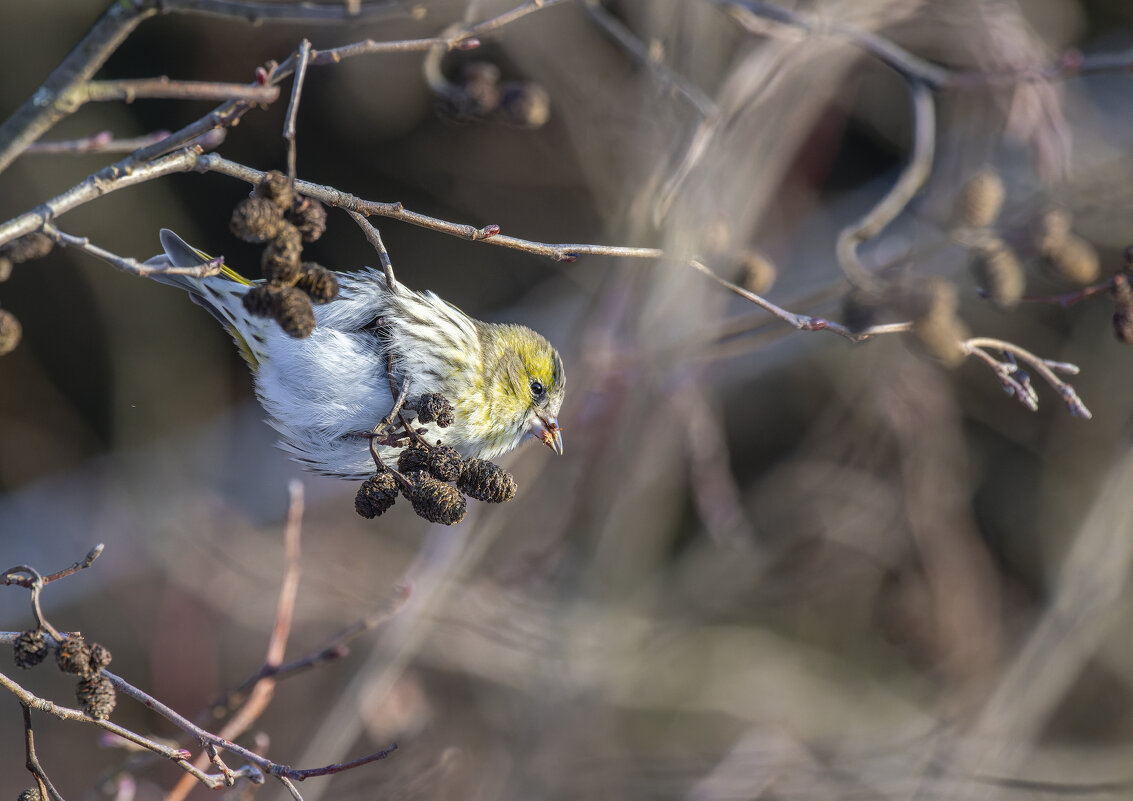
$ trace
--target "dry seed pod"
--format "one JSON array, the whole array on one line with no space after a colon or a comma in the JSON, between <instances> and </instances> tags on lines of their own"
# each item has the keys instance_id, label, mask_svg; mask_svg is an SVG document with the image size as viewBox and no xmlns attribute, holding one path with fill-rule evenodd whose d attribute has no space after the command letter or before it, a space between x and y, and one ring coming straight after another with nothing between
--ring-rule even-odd
<instances>
[{"instance_id":1,"label":"dry seed pod","mask_svg":"<svg viewBox=\"0 0 1133 801\"><path fill-rule=\"evenodd\" d=\"M49 254L54 246L54 240L42 232L34 232L13 240L0 249L4 256L14 263L19 263L40 258Z\"/></svg>"},{"instance_id":2,"label":"dry seed pod","mask_svg":"<svg viewBox=\"0 0 1133 801\"><path fill-rule=\"evenodd\" d=\"M1013 307L1021 300L1025 287L1025 277L1019 261L1013 250L1004 241L994 238L976 248L974 252L973 270L979 283L986 291L989 298L997 307L1005 309Z\"/></svg>"},{"instance_id":3,"label":"dry seed pod","mask_svg":"<svg viewBox=\"0 0 1133 801\"><path fill-rule=\"evenodd\" d=\"M400 472L404 474L420 470L428 470L428 460L429 451L421 447L415 443L403 449L398 458L397 467Z\"/></svg>"},{"instance_id":4,"label":"dry seed pod","mask_svg":"<svg viewBox=\"0 0 1133 801\"><path fill-rule=\"evenodd\" d=\"M539 84L532 81L509 81L500 86L500 98L498 102L499 119L508 124L520 128L531 130L539 129L549 121L551 110L550 94Z\"/></svg>"},{"instance_id":5,"label":"dry seed pod","mask_svg":"<svg viewBox=\"0 0 1133 801\"><path fill-rule=\"evenodd\" d=\"M773 262L763 253L754 249L746 249L737 256L737 261L741 271L740 283L743 288L755 294L763 294L771 288L777 278L777 270Z\"/></svg>"},{"instance_id":6,"label":"dry seed pod","mask_svg":"<svg viewBox=\"0 0 1133 801\"><path fill-rule=\"evenodd\" d=\"M234 209L229 224L231 233L246 241L256 243L271 240L279 234L285 224L283 213L267 198L254 196L245 198L238 203Z\"/></svg>"},{"instance_id":7,"label":"dry seed pod","mask_svg":"<svg viewBox=\"0 0 1133 801\"><path fill-rule=\"evenodd\" d=\"M1054 208L1043 213L1038 222L1038 231L1035 244L1038 250L1045 255L1048 251L1056 248L1062 244L1070 234L1072 226L1072 217L1067 210L1059 208Z\"/></svg>"},{"instance_id":8,"label":"dry seed pod","mask_svg":"<svg viewBox=\"0 0 1133 801\"><path fill-rule=\"evenodd\" d=\"M41 663L49 651L43 631L39 629L33 629L21 633L16 639L14 645L14 659L16 666L22 669L29 669Z\"/></svg>"},{"instance_id":9,"label":"dry seed pod","mask_svg":"<svg viewBox=\"0 0 1133 801\"><path fill-rule=\"evenodd\" d=\"M854 333L858 333L876 324L881 312L886 308L881 293L858 287L851 287L842 298L842 312L841 316L844 324Z\"/></svg>"},{"instance_id":10,"label":"dry seed pod","mask_svg":"<svg viewBox=\"0 0 1133 801\"><path fill-rule=\"evenodd\" d=\"M315 304L325 304L336 298L339 290L339 286L337 278L333 272L314 262L303 262L299 275L294 285L306 293Z\"/></svg>"},{"instance_id":11,"label":"dry seed pod","mask_svg":"<svg viewBox=\"0 0 1133 801\"><path fill-rule=\"evenodd\" d=\"M59 644L56 653L56 660L58 668L63 672L83 676L89 676L93 672L91 662L91 650L82 637L76 636L70 636Z\"/></svg>"},{"instance_id":12,"label":"dry seed pod","mask_svg":"<svg viewBox=\"0 0 1133 801\"><path fill-rule=\"evenodd\" d=\"M273 310L273 316L287 334L294 338L305 338L312 333L316 325L311 299L302 291L293 287L285 287L274 291L275 302Z\"/></svg>"},{"instance_id":13,"label":"dry seed pod","mask_svg":"<svg viewBox=\"0 0 1133 801\"><path fill-rule=\"evenodd\" d=\"M955 287L946 281L935 279L929 284L927 309L913 319L913 332L928 352L949 367L955 367L966 357L961 343L968 338L968 331L956 315L958 303Z\"/></svg>"},{"instance_id":14,"label":"dry seed pod","mask_svg":"<svg viewBox=\"0 0 1133 801\"><path fill-rule=\"evenodd\" d=\"M267 172L262 180L254 187L254 196L265 198L272 202L281 212L286 212L291 208L295 195L292 182L285 174L276 170Z\"/></svg>"},{"instance_id":15,"label":"dry seed pod","mask_svg":"<svg viewBox=\"0 0 1133 801\"><path fill-rule=\"evenodd\" d=\"M1133 288L1131 288L1129 276L1123 272L1114 276L1111 291L1115 306L1112 321L1115 338L1125 344L1133 344Z\"/></svg>"},{"instance_id":16,"label":"dry seed pod","mask_svg":"<svg viewBox=\"0 0 1133 801\"><path fill-rule=\"evenodd\" d=\"M245 308L251 315L262 317L273 317L276 303L275 297L276 293L274 288L266 284L259 284L251 288L244 295L242 301Z\"/></svg>"},{"instance_id":17,"label":"dry seed pod","mask_svg":"<svg viewBox=\"0 0 1133 801\"><path fill-rule=\"evenodd\" d=\"M450 426L455 420L453 405L442 395L438 393L428 393L420 397L415 404L418 422L429 423L435 421L439 427L444 428Z\"/></svg>"},{"instance_id":18,"label":"dry seed pod","mask_svg":"<svg viewBox=\"0 0 1133 801\"><path fill-rule=\"evenodd\" d=\"M1093 245L1071 232L1060 243L1044 252L1047 263L1056 274L1071 283L1080 286L1085 286L1097 281L1100 273L1100 258Z\"/></svg>"},{"instance_id":19,"label":"dry seed pod","mask_svg":"<svg viewBox=\"0 0 1133 801\"><path fill-rule=\"evenodd\" d=\"M112 655L108 648L98 643L90 643L90 663L93 671L99 671L108 666L112 660Z\"/></svg>"},{"instance_id":20,"label":"dry seed pod","mask_svg":"<svg viewBox=\"0 0 1133 801\"><path fill-rule=\"evenodd\" d=\"M956 217L959 224L967 227L984 228L993 225L1000 215L1005 197L1005 186L999 174L989 167L985 167L974 174L965 184L958 198L956 208Z\"/></svg>"},{"instance_id":21,"label":"dry seed pod","mask_svg":"<svg viewBox=\"0 0 1133 801\"><path fill-rule=\"evenodd\" d=\"M383 471L365 481L361 486L355 498L355 508L357 513L364 518L372 519L381 515L394 505L398 492L398 485L392 473Z\"/></svg>"},{"instance_id":22,"label":"dry seed pod","mask_svg":"<svg viewBox=\"0 0 1133 801\"><path fill-rule=\"evenodd\" d=\"M500 503L508 501L513 498L517 490L517 486L512 475L492 462L477 458L466 459L464 468L457 482L459 489L477 500L493 503Z\"/></svg>"},{"instance_id":23,"label":"dry seed pod","mask_svg":"<svg viewBox=\"0 0 1133 801\"><path fill-rule=\"evenodd\" d=\"M285 223L263 252L261 263L262 272L266 280L271 283L288 286L294 284L301 274L302 237L297 228L289 223Z\"/></svg>"},{"instance_id":24,"label":"dry seed pod","mask_svg":"<svg viewBox=\"0 0 1133 801\"><path fill-rule=\"evenodd\" d=\"M428 454L428 469L431 474L440 481L451 482L455 481L460 477L463 467L463 460L456 449L448 446L439 445L432 448Z\"/></svg>"},{"instance_id":25,"label":"dry seed pod","mask_svg":"<svg viewBox=\"0 0 1133 801\"><path fill-rule=\"evenodd\" d=\"M466 514L466 500L459 490L448 484L440 481L422 470L405 477L414 485L410 499L416 514L428 521L445 525L452 525L460 522Z\"/></svg>"},{"instance_id":26,"label":"dry seed pod","mask_svg":"<svg viewBox=\"0 0 1133 801\"><path fill-rule=\"evenodd\" d=\"M286 217L298 230L304 243L309 243L317 241L325 233L327 217L326 210L322 203L315 199L296 195L296 203Z\"/></svg>"},{"instance_id":27,"label":"dry seed pod","mask_svg":"<svg viewBox=\"0 0 1133 801\"><path fill-rule=\"evenodd\" d=\"M22 327L18 319L12 314L6 310L0 309L0 355L5 355L14 350L19 343L22 335Z\"/></svg>"},{"instance_id":28,"label":"dry seed pod","mask_svg":"<svg viewBox=\"0 0 1133 801\"><path fill-rule=\"evenodd\" d=\"M0 253L0 282L7 281L11 275L13 267L13 261L6 255Z\"/></svg>"},{"instance_id":29,"label":"dry seed pod","mask_svg":"<svg viewBox=\"0 0 1133 801\"><path fill-rule=\"evenodd\" d=\"M116 696L114 688L109 678L99 672L80 679L76 688L76 696L80 709L90 717L101 720L108 718L116 704Z\"/></svg>"}]
</instances>

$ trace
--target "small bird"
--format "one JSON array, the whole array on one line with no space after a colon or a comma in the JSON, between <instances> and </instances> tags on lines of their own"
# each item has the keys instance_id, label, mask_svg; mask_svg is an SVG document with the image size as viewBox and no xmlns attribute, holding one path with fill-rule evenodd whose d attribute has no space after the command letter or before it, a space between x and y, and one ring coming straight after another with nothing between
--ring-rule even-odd
<instances>
[{"instance_id":1,"label":"small bird","mask_svg":"<svg viewBox=\"0 0 1133 801\"><path fill-rule=\"evenodd\" d=\"M335 273L340 288L336 298L315 308L315 328L305 339L292 338L272 319L253 315L245 309L244 296L260 282L247 281L226 267L222 274L201 279L177 274L154 274L157 280L186 290L229 330L254 373L256 394L281 438L280 447L306 468L324 475L357 480L375 474L367 433L393 409L395 393L407 376L409 401L429 393L440 393L453 405L454 421L445 428L416 421L414 427L426 441L453 447L463 456L490 460L513 449L533 435L561 455L562 440L557 418L564 395L565 375L560 355L544 337L524 326L476 321L431 292L416 292L395 281L390 287L383 272L369 268L356 273ZM146 263L154 266L194 267L210 260L167 228L159 231L164 253ZM394 464L402 448L383 445L377 449L384 464Z\"/></svg>"}]
</instances>

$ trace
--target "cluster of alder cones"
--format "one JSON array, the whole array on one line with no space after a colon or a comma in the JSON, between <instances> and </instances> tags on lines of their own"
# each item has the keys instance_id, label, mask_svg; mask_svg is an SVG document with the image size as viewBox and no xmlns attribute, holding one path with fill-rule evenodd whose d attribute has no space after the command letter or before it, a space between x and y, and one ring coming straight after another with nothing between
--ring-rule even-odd
<instances>
[{"instance_id":1,"label":"cluster of alder cones","mask_svg":"<svg viewBox=\"0 0 1133 801\"><path fill-rule=\"evenodd\" d=\"M326 228L326 212L320 201L295 193L292 181L280 171L270 171L255 187L253 194L239 202L233 212L229 227L233 233L246 241L266 244L260 264L265 282L254 287L244 296L245 309L257 316L274 318L285 332L296 338L306 338L315 328L313 305L326 303L338 296L338 282L333 272L316 263L301 261L303 245L319 240Z\"/></svg>"},{"instance_id":2,"label":"cluster of alder cones","mask_svg":"<svg viewBox=\"0 0 1133 801\"><path fill-rule=\"evenodd\" d=\"M355 505L357 513L368 519L380 516L391 508L400 494L409 500L416 514L431 522L449 525L457 524L464 518L467 508L466 496L488 503L503 503L514 497L517 487L512 475L488 460L462 457L454 448L439 444L429 445L414 432L406 430L402 433L410 440L399 456L396 469L386 466L377 459L378 472L362 484L356 496ZM418 423L434 423L444 429L454 422L453 409L450 402L439 394L430 393L405 406L416 411Z\"/></svg>"},{"instance_id":3,"label":"cluster of alder cones","mask_svg":"<svg viewBox=\"0 0 1133 801\"><path fill-rule=\"evenodd\" d=\"M110 664L112 657L108 649L97 643L87 643L81 635L72 634L59 641L53 635L54 645L49 645L44 628L36 628L21 633L14 642L14 662L20 669L30 669L44 661L50 651L55 650L57 668L63 672L79 676L76 688L76 698L80 708L84 713L95 719L108 718L116 703L116 694L110 679L103 673L103 669Z\"/></svg>"}]
</instances>

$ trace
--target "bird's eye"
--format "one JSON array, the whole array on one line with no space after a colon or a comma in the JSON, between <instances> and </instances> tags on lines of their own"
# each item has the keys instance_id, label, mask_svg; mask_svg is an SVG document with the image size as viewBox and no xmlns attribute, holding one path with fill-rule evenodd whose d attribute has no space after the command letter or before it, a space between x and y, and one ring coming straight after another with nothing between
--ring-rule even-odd
<instances>
[{"instance_id":1,"label":"bird's eye","mask_svg":"<svg viewBox=\"0 0 1133 801\"><path fill-rule=\"evenodd\" d=\"M545 388L541 382L537 379L532 379L530 386L533 396L537 399L541 398L545 392Z\"/></svg>"}]
</instances>

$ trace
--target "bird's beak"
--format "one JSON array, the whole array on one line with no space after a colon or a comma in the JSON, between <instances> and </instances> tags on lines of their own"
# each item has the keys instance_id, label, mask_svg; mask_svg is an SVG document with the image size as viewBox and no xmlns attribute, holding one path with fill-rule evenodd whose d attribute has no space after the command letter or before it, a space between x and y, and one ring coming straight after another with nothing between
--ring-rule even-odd
<instances>
[{"instance_id":1,"label":"bird's beak","mask_svg":"<svg viewBox=\"0 0 1133 801\"><path fill-rule=\"evenodd\" d=\"M561 430L555 417L546 418L538 417L531 427L531 434L540 439L558 455L563 455L563 447L561 434Z\"/></svg>"}]
</instances>

